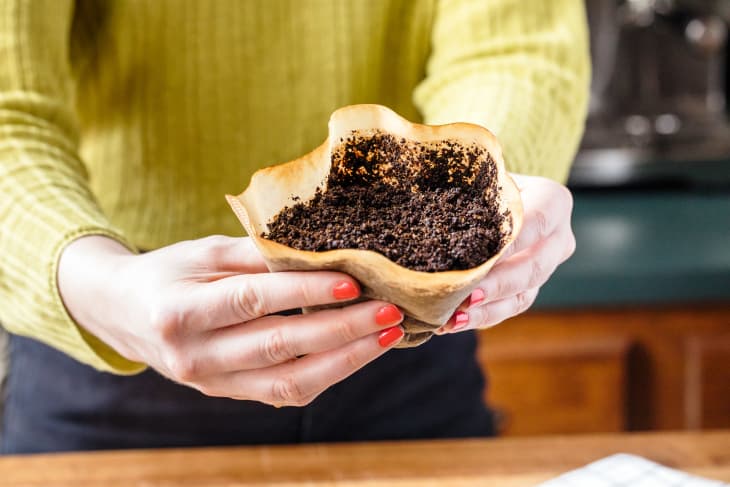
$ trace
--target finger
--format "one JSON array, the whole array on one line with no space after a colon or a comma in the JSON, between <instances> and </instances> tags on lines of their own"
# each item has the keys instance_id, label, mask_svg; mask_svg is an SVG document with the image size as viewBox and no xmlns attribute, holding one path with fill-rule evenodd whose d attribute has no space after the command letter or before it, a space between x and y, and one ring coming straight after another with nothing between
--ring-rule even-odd
<instances>
[{"instance_id":1,"label":"finger","mask_svg":"<svg viewBox=\"0 0 730 487\"><path fill-rule=\"evenodd\" d=\"M307 355L306 357L264 369L241 371L211 377L201 384L200 389L206 394L259 401L278 406L303 406L330 386L346 378L396 345L403 338L403 330L399 327L393 327L379 333L360 338L339 348L316 354Z\"/></svg>"},{"instance_id":2,"label":"finger","mask_svg":"<svg viewBox=\"0 0 730 487\"><path fill-rule=\"evenodd\" d=\"M246 275L236 275L197 286L187 307L186 322L195 323L198 330L217 328L250 321L271 314L287 310L349 301L360 296L360 286L348 275L336 272L321 272L287 272Z\"/></svg>"},{"instance_id":3,"label":"finger","mask_svg":"<svg viewBox=\"0 0 730 487\"><path fill-rule=\"evenodd\" d=\"M302 315L290 316L269 316L238 325L212 331L202 346L190 352L190 360L194 361L192 367L199 376L204 376L240 370L265 368L305 355L339 348L360 338L402 323L403 313L392 304L380 301L369 301L337 309L324 310Z\"/></svg>"},{"instance_id":4,"label":"finger","mask_svg":"<svg viewBox=\"0 0 730 487\"><path fill-rule=\"evenodd\" d=\"M456 320L452 320L442 328L439 334L459 332L474 329L487 328L498 324L507 319L522 313L528 309L534 302L538 294L539 288L533 288L504 299L491 302L484 305L475 307L460 313Z\"/></svg>"},{"instance_id":5,"label":"finger","mask_svg":"<svg viewBox=\"0 0 730 487\"><path fill-rule=\"evenodd\" d=\"M517 237L501 257L500 262L512 255L528 248L555 232L562 225L569 224L573 204L572 195L567 188L553 181L543 178L521 176L520 180L523 185L521 189L524 211L523 227Z\"/></svg>"},{"instance_id":6,"label":"finger","mask_svg":"<svg viewBox=\"0 0 730 487\"><path fill-rule=\"evenodd\" d=\"M567 229L551 235L529 248L496 265L490 271L482 282L476 287L482 291L481 301L493 301L509 297L528 289L542 286L554 272L558 265L565 261L572 253L575 247L575 240L571 231Z\"/></svg>"},{"instance_id":7,"label":"finger","mask_svg":"<svg viewBox=\"0 0 730 487\"><path fill-rule=\"evenodd\" d=\"M214 235L188 243L196 246L198 252L193 252L192 258L202 267L209 271L224 272L247 273L247 274L269 272L262 256L250 237L241 237L237 238L219 235Z\"/></svg>"}]
</instances>

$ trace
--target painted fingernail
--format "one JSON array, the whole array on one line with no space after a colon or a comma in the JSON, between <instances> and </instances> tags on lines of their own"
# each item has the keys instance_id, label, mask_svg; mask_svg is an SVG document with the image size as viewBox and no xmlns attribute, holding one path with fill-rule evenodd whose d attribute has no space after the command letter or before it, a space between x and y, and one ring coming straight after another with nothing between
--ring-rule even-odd
<instances>
[{"instance_id":1,"label":"painted fingernail","mask_svg":"<svg viewBox=\"0 0 730 487\"><path fill-rule=\"evenodd\" d=\"M335 299L342 300L352 299L357 298L360 294L360 290L358 286L354 283L350 281L342 281L334 286L332 293Z\"/></svg>"},{"instance_id":2,"label":"painted fingernail","mask_svg":"<svg viewBox=\"0 0 730 487\"><path fill-rule=\"evenodd\" d=\"M477 288L472 291L469 300L469 307L473 307L478 305L482 303L485 299L485 292L481 288Z\"/></svg>"},{"instance_id":3,"label":"painted fingernail","mask_svg":"<svg viewBox=\"0 0 730 487\"><path fill-rule=\"evenodd\" d=\"M404 335L404 331L398 326L394 326L385 330L380 333L378 338L378 342L381 347L386 348L392 345L397 341L401 339Z\"/></svg>"},{"instance_id":4,"label":"painted fingernail","mask_svg":"<svg viewBox=\"0 0 730 487\"><path fill-rule=\"evenodd\" d=\"M464 329L468 325L469 321L469 315L465 312L461 311L457 311L454 316L454 323L450 331L458 331Z\"/></svg>"},{"instance_id":5,"label":"painted fingernail","mask_svg":"<svg viewBox=\"0 0 730 487\"><path fill-rule=\"evenodd\" d=\"M391 326L399 323L403 318L401 311L395 306L390 304L381 308L377 311L375 319L377 324L383 326Z\"/></svg>"}]
</instances>

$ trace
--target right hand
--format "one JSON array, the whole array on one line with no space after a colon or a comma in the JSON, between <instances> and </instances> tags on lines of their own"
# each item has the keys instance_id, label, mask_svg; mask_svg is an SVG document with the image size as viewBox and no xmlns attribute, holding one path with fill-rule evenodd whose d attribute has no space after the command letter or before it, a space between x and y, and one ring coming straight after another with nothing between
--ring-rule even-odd
<instances>
[{"instance_id":1,"label":"right hand","mask_svg":"<svg viewBox=\"0 0 730 487\"><path fill-rule=\"evenodd\" d=\"M116 241L103 236L87 236L72 242L63 252L59 263L58 286L66 307L75 321L128 359L148 364L170 379L194 388L207 395L259 401L278 406L307 404L330 386L344 379L397 344L404 334L399 325L404 316L394 305L380 301L370 301L294 316L271 315L289 309L346 302L359 296L361 290L351 277L337 272L285 272L269 273L259 253L249 238L212 237L183 242L141 255L134 255Z\"/></svg>"}]
</instances>

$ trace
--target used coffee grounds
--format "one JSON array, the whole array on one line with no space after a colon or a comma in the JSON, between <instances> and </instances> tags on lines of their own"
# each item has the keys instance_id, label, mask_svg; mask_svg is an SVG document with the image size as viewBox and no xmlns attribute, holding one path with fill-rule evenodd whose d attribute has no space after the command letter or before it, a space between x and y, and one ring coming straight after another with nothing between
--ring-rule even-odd
<instances>
[{"instance_id":1,"label":"used coffee grounds","mask_svg":"<svg viewBox=\"0 0 730 487\"><path fill-rule=\"evenodd\" d=\"M505 219L510 218L509 210L501 210L498 198L501 189L498 184L496 164L486 149L476 144L468 145L450 139L422 142L399 138L378 129L351 132L332 149L330 174L309 201L299 201L282 209L268 224L268 230L260 236L296 249L319 252L337 249L358 249L378 252L397 264L412 270L430 272L471 269L485 262L502 248L507 237L504 227Z\"/></svg>"}]
</instances>

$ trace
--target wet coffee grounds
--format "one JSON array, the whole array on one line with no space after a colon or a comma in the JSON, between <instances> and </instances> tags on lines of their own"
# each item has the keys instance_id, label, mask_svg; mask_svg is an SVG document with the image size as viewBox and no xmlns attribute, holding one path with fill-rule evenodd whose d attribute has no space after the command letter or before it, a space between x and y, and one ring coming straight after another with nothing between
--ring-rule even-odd
<instances>
[{"instance_id":1,"label":"wet coffee grounds","mask_svg":"<svg viewBox=\"0 0 730 487\"><path fill-rule=\"evenodd\" d=\"M416 271L432 272L473 268L486 261L502 248L506 236L502 225L510 214L501 211L497 199L499 190L495 163L486 150L478 145L463 145L452 140L423 143L396 137L378 130L353 132L349 137L340 140L332 154L332 166L326 182L316 192L312 199L283 209L269 224L263 237L300 250L325 251L336 249L361 249L379 252L397 264Z\"/></svg>"}]
</instances>

